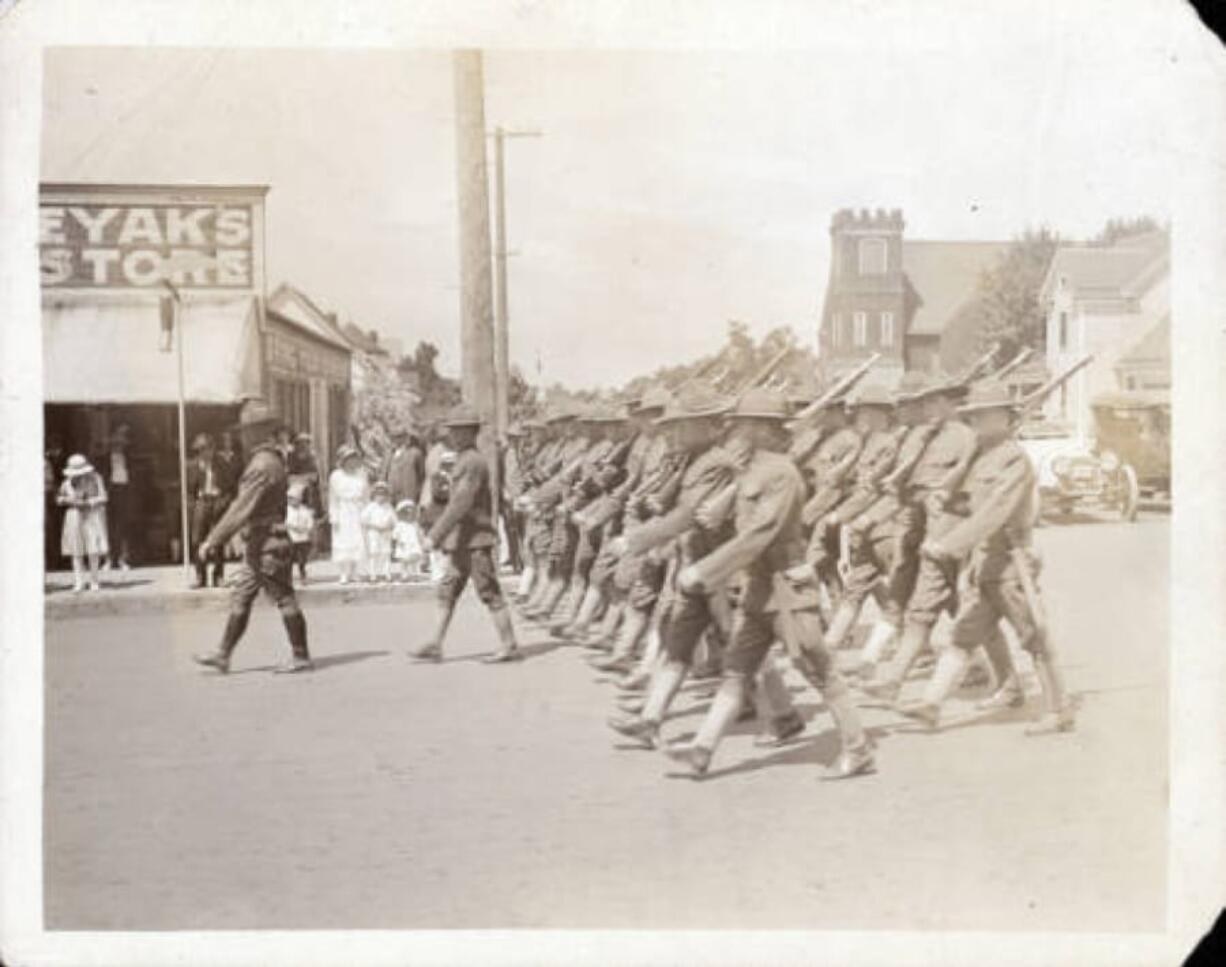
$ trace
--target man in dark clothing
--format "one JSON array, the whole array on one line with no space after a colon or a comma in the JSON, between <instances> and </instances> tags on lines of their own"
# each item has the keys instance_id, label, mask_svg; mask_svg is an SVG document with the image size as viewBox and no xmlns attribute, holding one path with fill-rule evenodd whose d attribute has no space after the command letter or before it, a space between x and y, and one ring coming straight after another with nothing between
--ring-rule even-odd
<instances>
[{"instance_id":1,"label":"man in dark clothing","mask_svg":"<svg viewBox=\"0 0 1226 967\"><path fill-rule=\"evenodd\" d=\"M403 429L397 429L392 434L393 449L383 467L380 479L385 480L390 489L390 495L393 506L398 506L402 500L411 500L415 504L419 504L424 476L424 452L416 436Z\"/></svg>"},{"instance_id":2,"label":"man in dark clothing","mask_svg":"<svg viewBox=\"0 0 1226 967\"><path fill-rule=\"evenodd\" d=\"M234 583L229 614L220 644L215 652L194 656L195 662L228 673L231 654L245 631L256 595L263 589L279 608L292 648L292 660L276 668L277 672L290 673L310 670L314 667L307 647L307 627L294 593L291 574L292 548L285 526L287 499L287 477L284 457L268 434L272 421L261 419L247 422L241 428L244 446L253 454L239 482L237 496L198 548L198 558L207 560L216 548L220 548L242 527L244 536L244 559Z\"/></svg>"},{"instance_id":3,"label":"man in dark clothing","mask_svg":"<svg viewBox=\"0 0 1226 967\"><path fill-rule=\"evenodd\" d=\"M481 420L472 408L460 405L445 422L456 456L446 505L423 539L423 553L430 554L437 546L447 554L446 570L438 587L438 622L434 639L409 654L415 661L441 661L443 643L457 602L470 578L491 616L501 643L501 649L483 659L488 663L515 661L521 657L507 606L499 583L495 558L497 534L494 522L490 465L475 446Z\"/></svg>"},{"instance_id":4,"label":"man in dark clothing","mask_svg":"<svg viewBox=\"0 0 1226 967\"><path fill-rule=\"evenodd\" d=\"M226 501L224 471L215 453L213 441L207 434L199 434L193 444L193 458L187 467L187 488L191 512L191 541L197 549L223 515ZM213 587L220 587L224 576L224 546L216 545L212 549L210 558L196 554L196 581L192 589L201 589L208 586L208 564L212 564Z\"/></svg>"}]
</instances>

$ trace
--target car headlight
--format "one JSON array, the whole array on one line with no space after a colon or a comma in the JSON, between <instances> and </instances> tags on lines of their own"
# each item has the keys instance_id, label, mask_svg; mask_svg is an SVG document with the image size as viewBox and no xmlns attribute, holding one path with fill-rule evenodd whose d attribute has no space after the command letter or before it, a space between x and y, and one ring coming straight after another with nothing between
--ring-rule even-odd
<instances>
[{"instance_id":1,"label":"car headlight","mask_svg":"<svg viewBox=\"0 0 1226 967\"><path fill-rule=\"evenodd\" d=\"M1120 465L1120 458L1113 451L1104 451L1101 457L1101 465L1105 472L1113 472L1119 469Z\"/></svg>"}]
</instances>

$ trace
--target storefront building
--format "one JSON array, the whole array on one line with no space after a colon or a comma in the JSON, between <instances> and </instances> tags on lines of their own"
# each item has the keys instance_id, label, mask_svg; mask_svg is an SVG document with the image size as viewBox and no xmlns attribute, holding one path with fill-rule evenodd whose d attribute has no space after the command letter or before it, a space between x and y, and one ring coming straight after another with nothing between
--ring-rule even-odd
<instances>
[{"instance_id":1,"label":"storefront building","mask_svg":"<svg viewBox=\"0 0 1226 967\"><path fill-rule=\"evenodd\" d=\"M78 451L100 462L118 426L128 426L130 491L137 518L132 563L171 563L181 556L179 404L183 400L187 444L202 432L217 436L238 424L244 404L265 402L296 428L313 431L348 413L348 357L340 346L322 346L305 353L299 343L313 342L292 323L266 313L264 206L266 186L209 186L45 184L39 187L45 437L64 457ZM325 379L329 389L316 398L309 388L313 379ZM307 380L306 403L286 387ZM336 354L344 356L344 380L337 378Z\"/></svg>"}]
</instances>

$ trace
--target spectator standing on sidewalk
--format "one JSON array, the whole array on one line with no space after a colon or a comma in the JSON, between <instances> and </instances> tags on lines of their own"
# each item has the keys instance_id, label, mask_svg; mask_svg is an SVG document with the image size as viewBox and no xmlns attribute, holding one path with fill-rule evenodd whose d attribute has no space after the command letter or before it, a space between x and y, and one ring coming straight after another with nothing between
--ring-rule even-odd
<instances>
[{"instance_id":1,"label":"spectator standing on sidewalk","mask_svg":"<svg viewBox=\"0 0 1226 967\"><path fill-rule=\"evenodd\" d=\"M134 481L130 457L130 428L125 424L120 424L111 436L107 452L97 462L107 493L108 511L105 516L108 524L108 549L105 570L114 566L126 571L130 568Z\"/></svg>"},{"instance_id":2,"label":"spectator standing on sidewalk","mask_svg":"<svg viewBox=\"0 0 1226 967\"><path fill-rule=\"evenodd\" d=\"M71 558L74 575L74 593L84 590L84 565L88 560L90 589L96 591L100 590L98 571L100 558L108 553L107 518L106 512L107 492L102 478L83 455L75 454L69 458L64 471L64 479L57 497L57 503L66 509L63 521L61 547L63 555Z\"/></svg>"},{"instance_id":3,"label":"spectator standing on sidewalk","mask_svg":"<svg viewBox=\"0 0 1226 967\"><path fill-rule=\"evenodd\" d=\"M187 486L191 517L191 538L197 577L192 589L207 588L210 565L213 587L220 587L224 577L224 547L214 547L210 558L201 557L194 552L224 513L226 503L223 488L222 470L217 460L213 440L206 434L198 434L193 443L193 457L187 468Z\"/></svg>"},{"instance_id":4,"label":"spectator standing on sidewalk","mask_svg":"<svg viewBox=\"0 0 1226 967\"><path fill-rule=\"evenodd\" d=\"M331 527L331 555L340 572L340 583L347 584L361 572L365 557L365 538L362 522L362 513L369 499L370 488L366 470L359 452L346 444L337 451L338 467L330 475L328 489L328 514Z\"/></svg>"}]
</instances>

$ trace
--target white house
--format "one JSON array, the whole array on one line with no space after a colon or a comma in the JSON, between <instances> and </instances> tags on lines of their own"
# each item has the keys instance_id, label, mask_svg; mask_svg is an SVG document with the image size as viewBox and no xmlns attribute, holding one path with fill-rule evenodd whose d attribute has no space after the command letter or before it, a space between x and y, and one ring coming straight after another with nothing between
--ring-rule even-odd
<instances>
[{"instance_id":1,"label":"white house","mask_svg":"<svg viewBox=\"0 0 1226 967\"><path fill-rule=\"evenodd\" d=\"M1046 314L1047 367L1055 374L1088 352L1095 360L1048 400L1046 416L1072 424L1078 435L1086 439L1093 429L1091 403L1099 393L1124 389L1162 389L1170 386L1169 307L1169 236L1158 232L1119 239L1111 246L1070 245L1057 249L1039 295Z\"/></svg>"}]
</instances>

